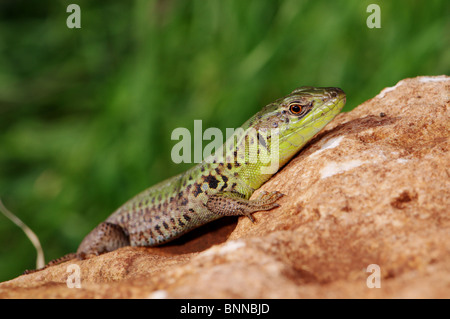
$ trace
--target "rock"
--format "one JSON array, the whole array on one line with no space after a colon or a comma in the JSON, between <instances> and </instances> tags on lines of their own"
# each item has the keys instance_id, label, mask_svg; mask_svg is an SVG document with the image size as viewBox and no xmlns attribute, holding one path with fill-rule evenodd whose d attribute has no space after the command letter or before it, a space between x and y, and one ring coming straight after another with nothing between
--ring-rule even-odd
<instances>
[{"instance_id":1,"label":"rock","mask_svg":"<svg viewBox=\"0 0 450 319\"><path fill-rule=\"evenodd\" d=\"M253 225L247 218L223 219L173 244L158 248L125 248L83 261L75 260L5 282L0 284L0 298L281 298L450 298L450 137L450 76L435 76L401 80L395 87L384 89L380 94L348 113L342 113L331 123L294 159L280 172L256 192L277 190L287 194L280 201L281 207L268 212L258 212L254 216L257 221ZM66 282L74 274L66 269L71 264L79 265L82 288L68 288ZM379 281L373 278L379 268ZM368 288L380 282L381 288Z\"/></svg>"}]
</instances>

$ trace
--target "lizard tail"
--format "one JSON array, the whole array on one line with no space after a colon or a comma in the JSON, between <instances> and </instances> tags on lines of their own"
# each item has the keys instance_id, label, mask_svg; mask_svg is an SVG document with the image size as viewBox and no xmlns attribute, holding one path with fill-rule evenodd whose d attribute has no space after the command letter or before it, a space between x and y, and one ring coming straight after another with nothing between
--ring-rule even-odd
<instances>
[{"instance_id":1,"label":"lizard tail","mask_svg":"<svg viewBox=\"0 0 450 319\"><path fill-rule=\"evenodd\" d=\"M70 253L58 258L51 261L47 264L44 267L32 270L25 270L23 274L28 274L43 270L51 266L57 265L67 261L71 260L75 258L79 258L79 255L76 253Z\"/></svg>"}]
</instances>

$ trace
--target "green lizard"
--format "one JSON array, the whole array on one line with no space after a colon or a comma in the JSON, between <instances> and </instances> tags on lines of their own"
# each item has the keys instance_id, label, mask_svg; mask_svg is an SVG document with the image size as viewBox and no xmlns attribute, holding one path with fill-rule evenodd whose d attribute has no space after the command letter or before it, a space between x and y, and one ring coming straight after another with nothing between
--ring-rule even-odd
<instances>
[{"instance_id":1,"label":"green lizard","mask_svg":"<svg viewBox=\"0 0 450 319\"><path fill-rule=\"evenodd\" d=\"M241 134L234 135L213 155L187 171L149 188L128 201L95 228L84 238L75 254L70 254L49 263L46 267L77 257L83 259L92 254L96 255L114 250L124 246L156 246L170 241L195 228L224 216L245 215L253 221L252 212L269 210L279 206L276 201L284 195L279 192L262 193L257 199L249 200L250 196L280 168L290 160L308 141L339 113L346 101L345 93L339 88L324 88L302 87L295 90L290 94L266 106L241 126ZM270 163L277 163L275 169L268 169Z\"/></svg>"}]
</instances>

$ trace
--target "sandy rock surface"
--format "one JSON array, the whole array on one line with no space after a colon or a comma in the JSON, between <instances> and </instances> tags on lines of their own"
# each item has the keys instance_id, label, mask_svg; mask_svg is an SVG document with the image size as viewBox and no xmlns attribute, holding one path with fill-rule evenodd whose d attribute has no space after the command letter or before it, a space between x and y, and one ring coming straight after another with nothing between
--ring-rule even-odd
<instances>
[{"instance_id":1,"label":"sandy rock surface","mask_svg":"<svg viewBox=\"0 0 450 319\"><path fill-rule=\"evenodd\" d=\"M260 191L278 190L287 195L280 200L281 207L268 212L254 213L256 223L252 224L247 218L225 218L199 229L172 244L157 248L125 248L83 261L75 260L5 282L0 284L0 298L330 298L450 298L450 76L433 76L401 80L395 87L387 88L349 113L342 113L310 142L308 146L281 171L252 196L257 197ZM72 282L77 270L68 266L78 265L81 288L68 288L67 281ZM379 283L381 288L369 288Z\"/></svg>"}]
</instances>

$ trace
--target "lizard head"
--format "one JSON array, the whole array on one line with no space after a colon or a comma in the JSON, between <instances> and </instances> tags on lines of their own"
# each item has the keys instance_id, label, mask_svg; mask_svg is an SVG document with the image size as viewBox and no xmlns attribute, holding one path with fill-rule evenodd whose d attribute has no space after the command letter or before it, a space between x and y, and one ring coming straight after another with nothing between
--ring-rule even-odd
<instances>
[{"instance_id":1,"label":"lizard head","mask_svg":"<svg viewBox=\"0 0 450 319\"><path fill-rule=\"evenodd\" d=\"M242 125L246 135L251 137L246 139L251 141L258 140L257 147L265 152L256 151L258 157L256 167L263 167L265 163L273 161L273 155L279 155L277 161L278 167L267 175L273 174L282 166L286 163L310 140L341 111L346 101L346 95L340 88L330 87L323 87L319 88L311 87L301 87L294 90L292 93L269 104ZM262 181L268 178L267 176L261 177L254 181L249 183L256 187ZM244 143L243 137L240 144ZM245 157L251 158L251 154ZM249 154L253 151L250 149Z\"/></svg>"},{"instance_id":2,"label":"lizard head","mask_svg":"<svg viewBox=\"0 0 450 319\"><path fill-rule=\"evenodd\" d=\"M269 105L265 116L266 127L279 128L273 135L278 138L280 160L280 164L283 165L291 158L310 140L339 113L345 104L346 100L346 95L340 88L330 87L317 88L313 87L302 87L295 90L287 96Z\"/></svg>"}]
</instances>

